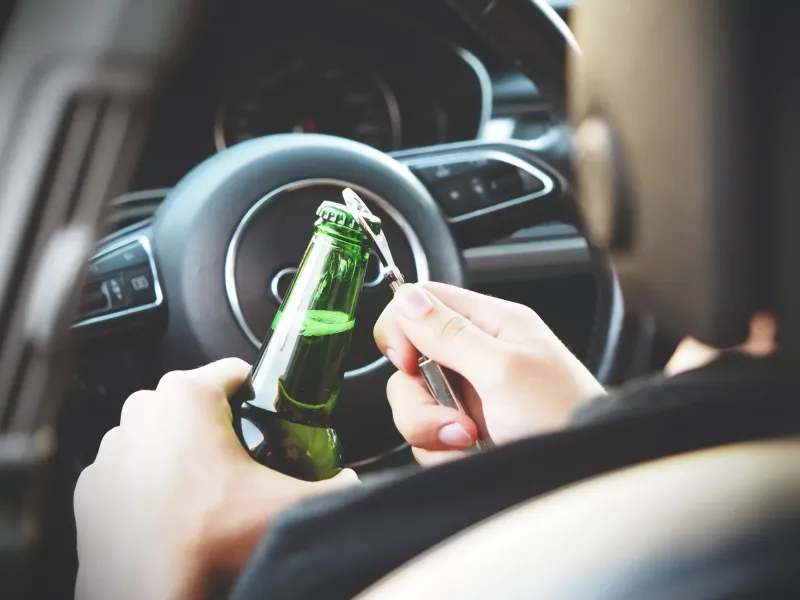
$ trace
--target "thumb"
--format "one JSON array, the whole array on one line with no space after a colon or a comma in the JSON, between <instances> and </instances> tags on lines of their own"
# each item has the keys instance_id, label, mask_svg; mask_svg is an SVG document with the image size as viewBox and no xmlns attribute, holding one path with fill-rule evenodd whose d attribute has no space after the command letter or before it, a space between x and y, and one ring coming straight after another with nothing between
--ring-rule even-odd
<instances>
[{"instance_id":1,"label":"thumb","mask_svg":"<svg viewBox=\"0 0 800 600\"><path fill-rule=\"evenodd\" d=\"M194 381L224 395L226 398L234 394L246 380L251 368L249 364L239 358L225 358L186 372Z\"/></svg>"},{"instance_id":2,"label":"thumb","mask_svg":"<svg viewBox=\"0 0 800 600\"><path fill-rule=\"evenodd\" d=\"M353 469L345 468L333 477L324 481L325 486L331 489L331 491L340 489L344 489L362 483Z\"/></svg>"},{"instance_id":3,"label":"thumb","mask_svg":"<svg viewBox=\"0 0 800 600\"><path fill-rule=\"evenodd\" d=\"M485 370L487 357L500 342L480 329L467 318L449 308L421 286L414 284L404 284L398 291L393 299L400 329L415 348L436 362L467 377Z\"/></svg>"}]
</instances>

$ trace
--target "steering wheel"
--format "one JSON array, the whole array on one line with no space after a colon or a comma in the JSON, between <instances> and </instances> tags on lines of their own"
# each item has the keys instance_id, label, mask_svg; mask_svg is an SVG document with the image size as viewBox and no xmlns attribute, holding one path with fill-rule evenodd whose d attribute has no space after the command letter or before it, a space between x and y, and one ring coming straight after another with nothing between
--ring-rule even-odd
<instances>
[{"instance_id":1,"label":"steering wheel","mask_svg":"<svg viewBox=\"0 0 800 600\"><path fill-rule=\"evenodd\" d=\"M388 155L355 141L317 134L274 135L237 144L205 160L185 176L160 205L153 220L127 228L106 239L89 268L112 302L121 286L133 289L133 304L120 302L118 309L80 321L76 326L98 333L124 325L161 319L167 321L158 354L166 369L183 369L230 355L252 362L273 318L310 235L316 207L324 200L340 201L342 188L353 187L381 219L398 265L409 281L437 280L463 286L467 283L459 245L485 241L543 221L558 219L572 222L582 229L570 184L569 145L565 127L555 127L544 143L478 141L405 150ZM372 326L391 296L374 266L363 291L345 383L335 425L343 439L350 465L379 456L402 445L382 393L393 369L372 342ZM550 7L538 2L451 2L454 9L487 36L499 26L510 41L524 39L542 46L537 65L527 70L537 83L563 109L566 28ZM601 381L612 379L624 324L620 295L606 259L594 252L599 294L589 364ZM509 10L516 5L528 19L509 21ZM122 272L120 281L102 278L111 272Z\"/></svg>"}]
</instances>

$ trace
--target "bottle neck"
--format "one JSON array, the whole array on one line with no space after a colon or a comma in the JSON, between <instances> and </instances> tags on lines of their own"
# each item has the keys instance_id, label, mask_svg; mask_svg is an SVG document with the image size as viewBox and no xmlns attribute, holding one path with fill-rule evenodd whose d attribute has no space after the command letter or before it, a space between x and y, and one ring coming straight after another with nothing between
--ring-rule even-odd
<instances>
[{"instance_id":1,"label":"bottle neck","mask_svg":"<svg viewBox=\"0 0 800 600\"><path fill-rule=\"evenodd\" d=\"M356 309L367 265L368 249L365 238L350 228L334 223L322 221L316 224L316 229L295 277L277 314L253 371L252 381L256 404L296 423L325 427L337 403L354 325Z\"/></svg>"}]
</instances>

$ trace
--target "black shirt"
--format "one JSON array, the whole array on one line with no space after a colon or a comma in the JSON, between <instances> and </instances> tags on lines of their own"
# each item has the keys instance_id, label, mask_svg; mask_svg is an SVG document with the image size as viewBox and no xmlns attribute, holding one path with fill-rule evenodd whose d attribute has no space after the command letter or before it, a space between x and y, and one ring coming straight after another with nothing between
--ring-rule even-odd
<instances>
[{"instance_id":1,"label":"black shirt","mask_svg":"<svg viewBox=\"0 0 800 600\"><path fill-rule=\"evenodd\" d=\"M754 359L730 353L710 365L669 378L659 377L632 383L613 396L598 399L578 409L568 430L525 440L433 468L418 470L397 480L367 485L309 501L280 514L260 543L236 585L232 596L235 600L313 598L350 598L405 562L470 525L521 502L579 480L641 462L706 447L794 434L800 430L800 376L778 358Z\"/></svg>"}]
</instances>

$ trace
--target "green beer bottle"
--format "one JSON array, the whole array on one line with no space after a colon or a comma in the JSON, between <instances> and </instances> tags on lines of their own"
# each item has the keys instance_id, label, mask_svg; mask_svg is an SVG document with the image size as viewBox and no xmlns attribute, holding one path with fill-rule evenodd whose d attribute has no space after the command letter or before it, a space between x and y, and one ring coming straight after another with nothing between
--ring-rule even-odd
<instances>
[{"instance_id":1,"label":"green beer bottle","mask_svg":"<svg viewBox=\"0 0 800 600\"><path fill-rule=\"evenodd\" d=\"M356 309L369 257L369 246L363 231L345 206L328 201L318 207L314 234L288 291L275 317L246 383L232 401L235 431L252 457L263 465L304 480L318 480L332 477L342 469L342 452L337 434L330 426L330 418L338 400L351 341ZM378 232L381 226L380 220L374 217L369 223Z\"/></svg>"}]
</instances>

